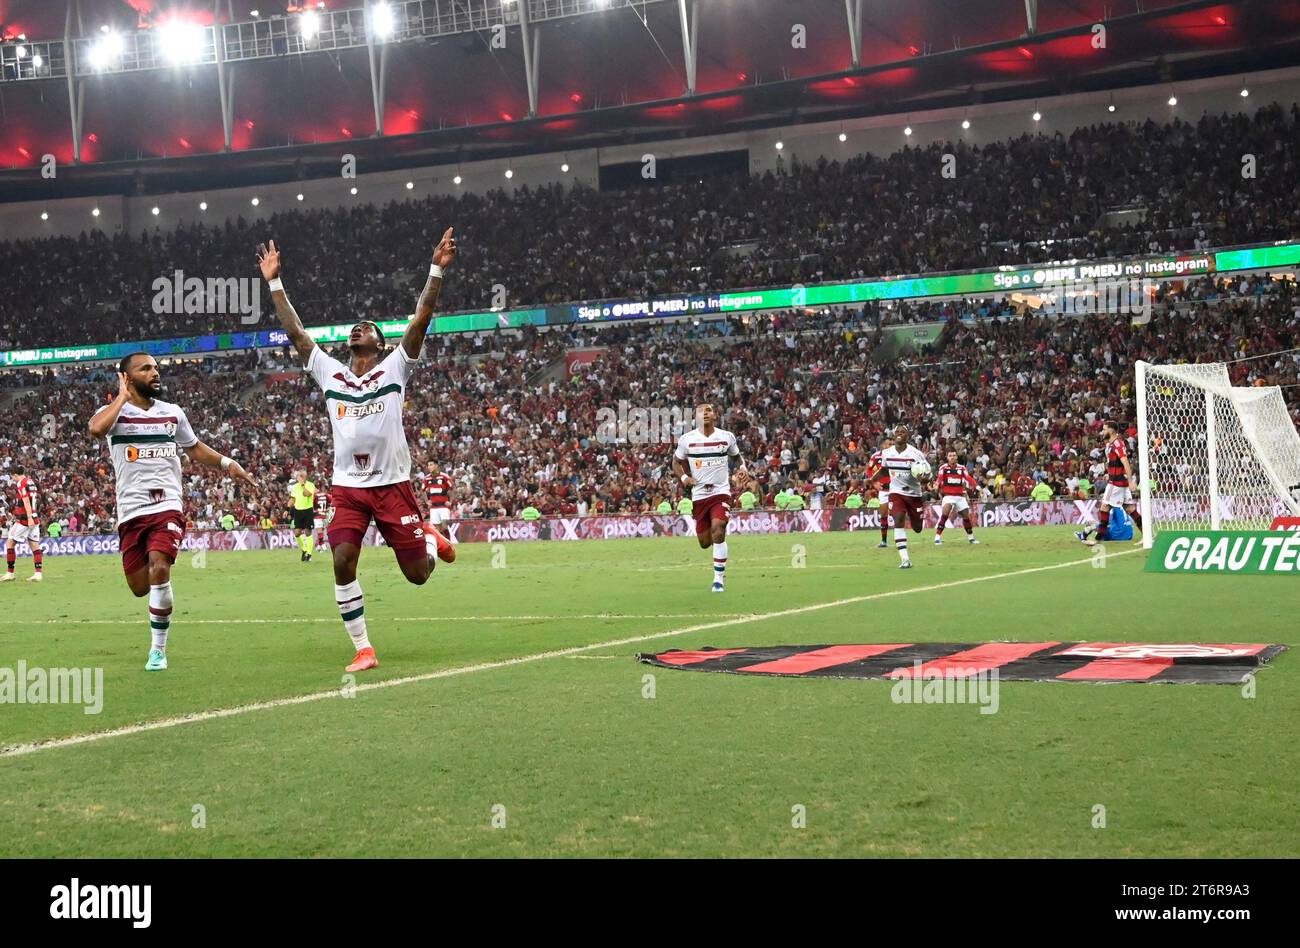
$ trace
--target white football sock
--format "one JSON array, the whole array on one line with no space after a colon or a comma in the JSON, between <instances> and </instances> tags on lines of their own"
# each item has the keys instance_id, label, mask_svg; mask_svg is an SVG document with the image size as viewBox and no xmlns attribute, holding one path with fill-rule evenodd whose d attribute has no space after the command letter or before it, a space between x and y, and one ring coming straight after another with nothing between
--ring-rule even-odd
<instances>
[{"instance_id":1,"label":"white football sock","mask_svg":"<svg viewBox=\"0 0 1300 948\"><path fill-rule=\"evenodd\" d=\"M714 543L712 547L713 555L714 581L720 583L725 582L725 575L728 552L727 543L724 541L720 543Z\"/></svg>"},{"instance_id":2,"label":"white football sock","mask_svg":"<svg viewBox=\"0 0 1300 948\"><path fill-rule=\"evenodd\" d=\"M901 562L906 563L910 562L907 545L907 533L905 528L896 527L894 531L895 545L900 556Z\"/></svg>"},{"instance_id":3,"label":"white football sock","mask_svg":"<svg viewBox=\"0 0 1300 948\"><path fill-rule=\"evenodd\" d=\"M358 580L346 585L335 585L337 604L346 629L357 650L372 647L368 637L364 615L364 596Z\"/></svg>"},{"instance_id":4,"label":"white football sock","mask_svg":"<svg viewBox=\"0 0 1300 948\"><path fill-rule=\"evenodd\" d=\"M149 606L152 648L165 650L169 631L173 606L173 592L170 582L158 585L150 585Z\"/></svg>"}]
</instances>

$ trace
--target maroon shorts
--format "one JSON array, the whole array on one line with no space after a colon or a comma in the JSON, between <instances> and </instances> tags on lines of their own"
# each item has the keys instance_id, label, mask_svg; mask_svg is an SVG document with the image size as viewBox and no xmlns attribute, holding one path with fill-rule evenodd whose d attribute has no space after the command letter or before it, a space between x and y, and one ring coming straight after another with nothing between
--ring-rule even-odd
<instances>
[{"instance_id":1,"label":"maroon shorts","mask_svg":"<svg viewBox=\"0 0 1300 948\"><path fill-rule=\"evenodd\" d=\"M729 521L729 510L731 502L731 497L729 493L724 493L693 502L692 510L695 521L697 536L704 536L710 533L712 522L719 521L725 524Z\"/></svg>"},{"instance_id":2,"label":"maroon shorts","mask_svg":"<svg viewBox=\"0 0 1300 948\"><path fill-rule=\"evenodd\" d=\"M393 549L399 563L425 558L428 554L422 524L423 518L410 480L388 485L361 488L335 485L329 492L334 511L326 529L332 549L348 543L360 547L372 519L389 547Z\"/></svg>"},{"instance_id":3,"label":"maroon shorts","mask_svg":"<svg viewBox=\"0 0 1300 948\"><path fill-rule=\"evenodd\" d=\"M909 521L920 522L923 512L923 503L921 497L914 497L897 493L890 493L890 514L894 527L904 527Z\"/></svg>"},{"instance_id":4,"label":"maroon shorts","mask_svg":"<svg viewBox=\"0 0 1300 948\"><path fill-rule=\"evenodd\" d=\"M118 525L119 545L125 574L133 574L148 565L148 554L153 551L164 553L174 563L185 534L186 520L180 511L164 511L135 517Z\"/></svg>"}]
</instances>

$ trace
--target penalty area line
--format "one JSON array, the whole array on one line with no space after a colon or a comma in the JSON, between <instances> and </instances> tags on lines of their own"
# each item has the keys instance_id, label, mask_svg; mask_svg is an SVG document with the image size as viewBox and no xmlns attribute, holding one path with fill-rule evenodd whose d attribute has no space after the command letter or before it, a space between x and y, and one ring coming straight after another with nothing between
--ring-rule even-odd
<instances>
[{"instance_id":1,"label":"penalty area line","mask_svg":"<svg viewBox=\"0 0 1300 948\"><path fill-rule=\"evenodd\" d=\"M547 659L563 657L764 620L786 617L882 599L933 591L1055 570L1092 563L1092 556L1083 559L908 588L850 597L765 613L760 613L702 623L685 627L494 661L360 684L346 690L353 694L533 663ZM86 744L196 723L222 719L265 710L305 704L345 696L345 689L332 689L307 694L179 715L86 734L14 744L0 748L0 759L12 758L40 751ZM1108 555L1106 559L1141 552L1131 549Z\"/></svg>"}]
</instances>

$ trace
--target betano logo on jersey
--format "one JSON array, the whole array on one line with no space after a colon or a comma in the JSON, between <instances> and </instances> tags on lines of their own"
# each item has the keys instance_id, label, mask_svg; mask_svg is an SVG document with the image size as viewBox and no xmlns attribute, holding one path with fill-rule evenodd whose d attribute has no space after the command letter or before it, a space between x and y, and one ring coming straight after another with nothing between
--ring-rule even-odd
<instances>
[{"instance_id":1,"label":"betano logo on jersey","mask_svg":"<svg viewBox=\"0 0 1300 948\"><path fill-rule=\"evenodd\" d=\"M177 446L173 443L147 446L130 445L126 447L125 454L127 462L133 462L138 460L173 459L177 457Z\"/></svg>"},{"instance_id":2,"label":"betano logo on jersey","mask_svg":"<svg viewBox=\"0 0 1300 948\"><path fill-rule=\"evenodd\" d=\"M376 414L382 414L385 410L384 402L378 400L360 404L349 404L340 402L337 406L336 415L339 420L347 418L361 418Z\"/></svg>"}]
</instances>

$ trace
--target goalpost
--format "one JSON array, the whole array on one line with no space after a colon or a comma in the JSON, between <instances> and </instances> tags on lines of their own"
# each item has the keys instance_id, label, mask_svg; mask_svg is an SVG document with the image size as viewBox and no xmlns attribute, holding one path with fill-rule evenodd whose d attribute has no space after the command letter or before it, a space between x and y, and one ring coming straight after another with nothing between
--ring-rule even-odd
<instances>
[{"instance_id":1,"label":"goalpost","mask_svg":"<svg viewBox=\"0 0 1300 948\"><path fill-rule=\"evenodd\" d=\"M1300 515L1300 435L1291 419L1279 387L1232 387L1224 363L1161 365L1136 362L1137 434L1139 457L1139 503L1144 525L1143 545L1150 548L1159 529L1268 530L1275 515Z\"/></svg>"}]
</instances>

